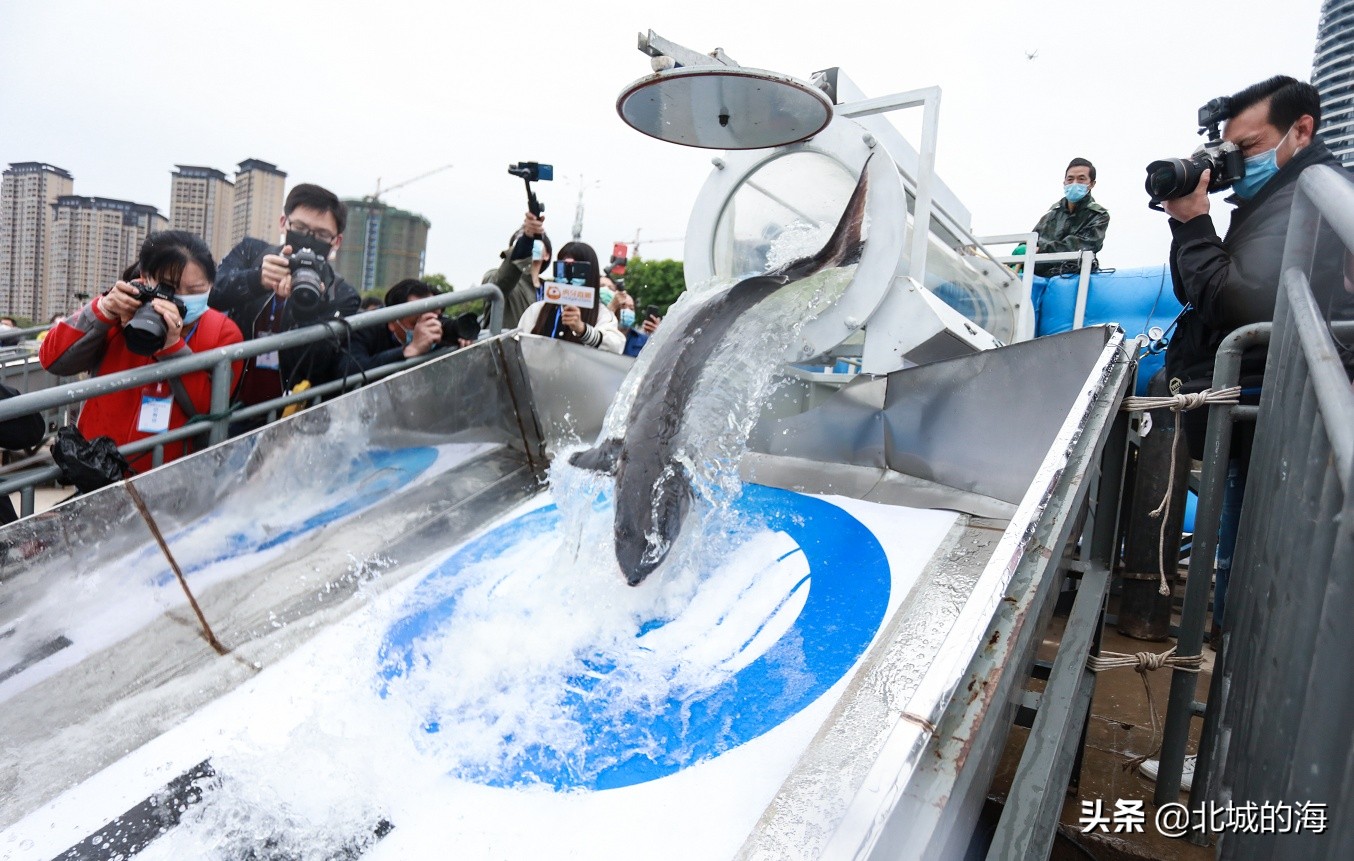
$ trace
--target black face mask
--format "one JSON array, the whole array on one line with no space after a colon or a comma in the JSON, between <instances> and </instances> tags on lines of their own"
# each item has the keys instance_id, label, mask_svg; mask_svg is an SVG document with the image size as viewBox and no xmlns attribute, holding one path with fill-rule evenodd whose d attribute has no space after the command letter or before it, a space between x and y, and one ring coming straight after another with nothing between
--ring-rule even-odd
<instances>
[{"instance_id":1,"label":"black face mask","mask_svg":"<svg viewBox=\"0 0 1354 861\"><path fill-rule=\"evenodd\" d=\"M290 246L295 251L305 247L321 258L327 259L331 249L331 243L325 242L311 235L307 235L290 229L286 233L285 244Z\"/></svg>"}]
</instances>

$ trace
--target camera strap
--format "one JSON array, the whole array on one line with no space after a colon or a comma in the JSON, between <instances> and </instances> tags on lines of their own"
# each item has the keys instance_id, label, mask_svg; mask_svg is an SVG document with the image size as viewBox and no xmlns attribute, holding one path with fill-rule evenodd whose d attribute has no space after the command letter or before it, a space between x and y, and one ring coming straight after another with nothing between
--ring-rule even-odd
<instances>
[{"instance_id":1,"label":"camera strap","mask_svg":"<svg viewBox=\"0 0 1354 861\"><path fill-rule=\"evenodd\" d=\"M184 413L188 421L192 420L198 413L182 382L181 378L175 377L168 380L172 393L175 402Z\"/></svg>"}]
</instances>

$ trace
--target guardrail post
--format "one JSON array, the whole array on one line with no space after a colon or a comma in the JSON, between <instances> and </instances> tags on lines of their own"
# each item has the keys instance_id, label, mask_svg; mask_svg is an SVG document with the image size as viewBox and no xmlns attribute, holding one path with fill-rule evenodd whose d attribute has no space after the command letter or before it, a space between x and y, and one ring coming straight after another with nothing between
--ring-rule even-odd
<instances>
[{"instance_id":1,"label":"guardrail post","mask_svg":"<svg viewBox=\"0 0 1354 861\"><path fill-rule=\"evenodd\" d=\"M1199 492L1194 533L1176 651L1176 657L1193 657L1201 654L1218 535L1223 493L1230 453L1233 420L1237 409L1234 405L1213 404L1209 408L1201 487ZM1173 671L1164 728L1154 800L1157 806L1177 802L1198 675L1178 668ZM1240 375L1241 357L1246 348L1268 342L1271 323L1246 325L1227 336L1218 349L1212 385L1215 390L1236 385Z\"/></svg>"},{"instance_id":2,"label":"guardrail post","mask_svg":"<svg viewBox=\"0 0 1354 861\"><path fill-rule=\"evenodd\" d=\"M232 377L231 362L224 359L213 366L211 373L212 386L211 391L210 411L213 417L211 422L212 426L209 437L209 445L215 445L228 438L230 390Z\"/></svg>"}]
</instances>

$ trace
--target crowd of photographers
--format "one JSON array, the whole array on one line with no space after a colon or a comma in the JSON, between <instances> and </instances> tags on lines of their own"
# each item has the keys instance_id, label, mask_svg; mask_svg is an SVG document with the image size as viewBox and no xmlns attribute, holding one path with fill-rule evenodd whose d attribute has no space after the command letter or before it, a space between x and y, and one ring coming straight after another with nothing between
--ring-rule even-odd
<instances>
[{"instance_id":1,"label":"crowd of photographers","mask_svg":"<svg viewBox=\"0 0 1354 861\"><path fill-rule=\"evenodd\" d=\"M56 375L110 374L169 361L217 348L433 296L438 289L414 278L391 285L382 298L365 300L332 266L346 227L346 207L332 192L314 184L301 184L290 190L278 220L278 241L247 237L217 264L202 238L178 229L153 233L143 243L138 258L115 283L67 317L57 316L39 346L39 360ZM618 354L636 355L659 322L658 308L650 307L644 320L635 325L633 299L604 275L595 251L581 241L565 244L556 261L530 181L540 178L533 167L527 178L530 211L485 282L498 284L505 297L504 326ZM241 360L232 364L231 411L259 405L339 379L362 379L375 368L427 355L435 350L469 347L481 336L481 322L471 313L450 317L431 311L400 317L383 326L349 328L346 336L325 338ZM98 395L84 403L76 427L87 441L106 436L119 446L177 428L211 412L211 376L198 370L163 382ZM229 424L232 436L263 425L267 412ZM186 454L191 443L180 441L164 446L165 463ZM133 457L127 467L132 473L151 467L148 451Z\"/></svg>"}]
</instances>

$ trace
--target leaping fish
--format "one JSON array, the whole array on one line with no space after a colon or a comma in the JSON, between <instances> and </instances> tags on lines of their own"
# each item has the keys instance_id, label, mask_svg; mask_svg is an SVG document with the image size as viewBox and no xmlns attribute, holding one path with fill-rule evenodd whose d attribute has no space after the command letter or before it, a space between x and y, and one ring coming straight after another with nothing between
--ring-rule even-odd
<instances>
[{"instance_id":1,"label":"leaping fish","mask_svg":"<svg viewBox=\"0 0 1354 861\"><path fill-rule=\"evenodd\" d=\"M663 561L681 529L693 496L690 478L677 458L675 440L706 364L740 316L787 285L824 270L858 262L862 245L861 237L868 172L864 170L830 239L816 254L788 264L772 272L745 279L706 304L684 322L681 332L671 332L648 348L657 350L640 390L649 395L637 397L630 410L624 439L610 438L570 458L571 465L615 476L614 529L616 558L630 585L638 585Z\"/></svg>"}]
</instances>

